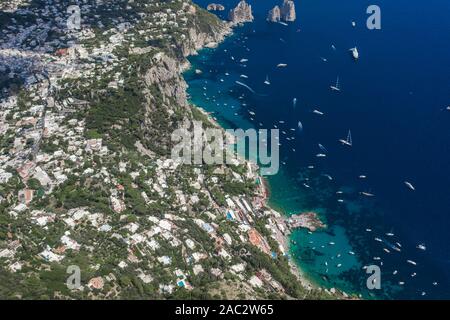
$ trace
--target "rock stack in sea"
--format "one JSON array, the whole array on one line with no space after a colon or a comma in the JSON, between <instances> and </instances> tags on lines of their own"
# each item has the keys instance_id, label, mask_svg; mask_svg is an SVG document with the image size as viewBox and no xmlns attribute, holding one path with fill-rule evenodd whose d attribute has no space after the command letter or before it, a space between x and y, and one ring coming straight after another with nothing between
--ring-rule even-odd
<instances>
[{"instance_id":1,"label":"rock stack in sea","mask_svg":"<svg viewBox=\"0 0 450 320\"><path fill-rule=\"evenodd\" d=\"M273 9L270 10L268 14L267 21L274 22L280 22L281 16L281 12L279 6L276 5Z\"/></svg>"},{"instance_id":2,"label":"rock stack in sea","mask_svg":"<svg viewBox=\"0 0 450 320\"><path fill-rule=\"evenodd\" d=\"M282 5L281 8L281 19L288 22L291 22L296 20L296 14L294 1L290 0L284 0Z\"/></svg>"},{"instance_id":3,"label":"rock stack in sea","mask_svg":"<svg viewBox=\"0 0 450 320\"><path fill-rule=\"evenodd\" d=\"M230 10L228 18L232 23L233 24L238 24L248 22L252 22L254 18L252 14L252 10L250 5L243 0L238 3L238 4L235 8Z\"/></svg>"},{"instance_id":4,"label":"rock stack in sea","mask_svg":"<svg viewBox=\"0 0 450 320\"><path fill-rule=\"evenodd\" d=\"M208 4L207 9L207 10L212 11L222 11L226 8L223 5L214 3L210 3L212 4Z\"/></svg>"}]
</instances>

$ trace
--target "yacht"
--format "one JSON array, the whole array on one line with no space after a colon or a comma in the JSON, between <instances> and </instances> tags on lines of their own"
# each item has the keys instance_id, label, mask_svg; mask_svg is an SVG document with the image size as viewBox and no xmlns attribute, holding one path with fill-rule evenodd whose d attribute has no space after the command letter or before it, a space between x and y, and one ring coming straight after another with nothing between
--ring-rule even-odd
<instances>
[{"instance_id":1,"label":"yacht","mask_svg":"<svg viewBox=\"0 0 450 320\"><path fill-rule=\"evenodd\" d=\"M314 112L313 113L320 115L324 115L324 113L316 109L312 111Z\"/></svg>"},{"instance_id":2,"label":"yacht","mask_svg":"<svg viewBox=\"0 0 450 320\"><path fill-rule=\"evenodd\" d=\"M411 260L407 260L407 263L414 265L414 266L418 264L416 262Z\"/></svg>"},{"instance_id":3,"label":"yacht","mask_svg":"<svg viewBox=\"0 0 450 320\"><path fill-rule=\"evenodd\" d=\"M264 84L269 85L270 85L269 77L266 75L266 80L265 78Z\"/></svg>"},{"instance_id":4,"label":"yacht","mask_svg":"<svg viewBox=\"0 0 450 320\"><path fill-rule=\"evenodd\" d=\"M409 182L408 181L404 181L405 185L410 189L414 191L415 191L415 187Z\"/></svg>"},{"instance_id":5,"label":"yacht","mask_svg":"<svg viewBox=\"0 0 450 320\"><path fill-rule=\"evenodd\" d=\"M331 85L330 88L333 91L337 91L337 92L341 91L340 87L339 86L339 77L338 75L335 85Z\"/></svg>"},{"instance_id":6,"label":"yacht","mask_svg":"<svg viewBox=\"0 0 450 320\"><path fill-rule=\"evenodd\" d=\"M288 65L284 63L280 63L276 66L280 68L281 67L285 67Z\"/></svg>"},{"instance_id":7,"label":"yacht","mask_svg":"<svg viewBox=\"0 0 450 320\"><path fill-rule=\"evenodd\" d=\"M352 139L351 132L349 129L347 137L345 140L343 139L338 140L343 144L348 146L352 146Z\"/></svg>"},{"instance_id":8,"label":"yacht","mask_svg":"<svg viewBox=\"0 0 450 320\"><path fill-rule=\"evenodd\" d=\"M416 246L418 247L417 248L424 251L426 250L426 246L424 244L420 244Z\"/></svg>"},{"instance_id":9,"label":"yacht","mask_svg":"<svg viewBox=\"0 0 450 320\"><path fill-rule=\"evenodd\" d=\"M359 53L356 47L349 49L351 52L354 59L357 60L359 57Z\"/></svg>"}]
</instances>

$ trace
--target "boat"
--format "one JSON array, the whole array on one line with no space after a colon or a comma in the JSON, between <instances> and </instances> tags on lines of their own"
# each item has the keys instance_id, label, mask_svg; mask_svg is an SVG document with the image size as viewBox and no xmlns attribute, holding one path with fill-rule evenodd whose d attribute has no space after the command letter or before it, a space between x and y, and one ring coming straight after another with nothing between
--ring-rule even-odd
<instances>
[{"instance_id":1,"label":"boat","mask_svg":"<svg viewBox=\"0 0 450 320\"><path fill-rule=\"evenodd\" d=\"M424 244L421 244L417 245L416 249L417 248L424 251L426 250L426 246Z\"/></svg>"},{"instance_id":2,"label":"boat","mask_svg":"<svg viewBox=\"0 0 450 320\"><path fill-rule=\"evenodd\" d=\"M288 65L284 63L279 63L277 66L278 68L285 67Z\"/></svg>"},{"instance_id":3,"label":"boat","mask_svg":"<svg viewBox=\"0 0 450 320\"><path fill-rule=\"evenodd\" d=\"M240 60L240 63L243 63L248 61L249 60L244 58Z\"/></svg>"},{"instance_id":4,"label":"boat","mask_svg":"<svg viewBox=\"0 0 450 320\"><path fill-rule=\"evenodd\" d=\"M353 21L351 23L353 27L356 27L356 23L357 22Z\"/></svg>"},{"instance_id":5,"label":"boat","mask_svg":"<svg viewBox=\"0 0 450 320\"><path fill-rule=\"evenodd\" d=\"M414 265L414 266L418 264L416 262L411 260L407 260L407 263Z\"/></svg>"},{"instance_id":6,"label":"boat","mask_svg":"<svg viewBox=\"0 0 450 320\"><path fill-rule=\"evenodd\" d=\"M386 233L386 235L391 237L395 235L391 232L387 232L389 233Z\"/></svg>"},{"instance_id":7,"label":"boat","mask_svg":"<svg viewBox=\"0 0 450 320\"><path fill-rule=\"evenodd\" d=\"M395 275L399 272L397 270L394 270L393 275Z\"/></svg>"},{"instance_id":8,"label":"boat","mask_svg":"<svg viewBox=\"0 0 450 320\"><path fill-rule=\"evenodd\" d=\"M351 255L355 255L355 252L351 251L347 252Z\"/></svg>"},{"instance_id":9,"label":"boat","mask_svg":"<svg viewBox=\"0 0 450 320\"><path fill-rule=\"evenodd\" d=\"M387 248L383 248L383 249L386 253L390 253L390 252Z\"/></svg>"},{"instance_id":10,"label":"boat","mask_svg":"<svg viewBox=\"0 0 450 320\"><path fill-rule=\"evenodd\" d=\"M332 44L331 47L333 50L336 50L336 46L335 48L334 44Z\"/></svg>"},{"instance_id":11,"label":"boat","mask_svg":"<svg viewBox=\"0 0 450 320\"><path fill-rule=\"evenodd\" d=\"M270 85L270 83L268 75L266 75L266 80L265 78L264 84L269 85Z\"/></svg>"},{"instance_id":12,"label":"boat","mask_svg":"<svg viewBox=\"0 0 450 320\"><path fill-rule=\"evenodd\" d=\"M347 137L345 140L343 139L338 140L344 145L351 146L352 146L352 141L351 132L349 129Z\"/></svg>"},{"instance_id":13,"label":"boat","mask_svg":"<svg viewBox=\"0 0 450 320\"><path fill-rule=\"evenodd\" d=\"M248 76L243 74L241 74L240 77L243 78L248 78Z\"/></svg>"},{"instance_id":14,"label":"boat","mask_svg":"<svg viewBox=\"0 0 450 320\"><path fill-rule=\"evenodd\" d=\"M284 22L280 21L278 23L285 26L288 26L288 24Z\"/></svg>"},{"instance_id":15,"label":"boat","mask_svg":"<svg viewBox=\"0 0 450 320\"><path fill-rule=\"evenodd\" d=\"M297 100L298 99L294 97L293 100L293 108L296 108Z\"/></svg>"},{"instance_id":16,"label":"boat","mask_svg":"<svg viewBox=\"0 0 450 320\"><path fill-rule=\"evenodd\" d=\"M382 242L382 239L378 238L374 238L375 241Z\"/></svg>"},{"instance_id":17,"label":"boat","mask_svg":"<svg viewBox=\"0 0 450 320\"><path fill-rule=\"evenodd\" d=\"M337 91L337 92L341 91L340 87L339 86L339 77L338 75L336 82L336 84L335 85L331 85L330 88L333 91Z\"/></svg>"},{"instance_id":18,"label":"boat","mask_svg":"<svg viewBox=\"0 0 450 320\"><path fill-rule=\"evenodd\" d=\"M351 51L352 55L355 60L359 59L359 53L356 47L349 49Z\"/></svg>"},{"instance_id":19,"label":"boat","mask_svg":"<svg viewBox=\"0 0 450 320\"><path fill-rule=\"evenodd\" d=\"M323 62L327 62L328 61L327 58L321 57L320 58Z\"/></svg>"},{"instance_id":20,"label":"boat","mask_svg":"<svg viewBox=\"0 0 450 320\"><path fill-rule=\"evenodd\" d=\"M408 181L404 181L405 185L410 189L414 191L415 191L415 187L409 182Z\"/></svg>"},{"instance_id":21,"label":"boat","mask_svg":"<svg viewBox=\"0 0 450 320\"><path fill-rule=\"evenodd\" d=\"M315 110L314 108L313 113L320 115L324 115L324 113L316 109Z\"/></svg>"},{"instance_id":22,"label":"boat","mask_svg":"<svg viewBox=\"0 0 450 320\"><path fill-rule=\"evenodd\" d=\"M301 122L302 121L298 121L298 127L299 131L302 131L303 130L303 126Z\"/></svg>"},{"instance_id":23,"label":"boat","mask_svg":"<svg viewBox=\"0 0 450 320\"><path fill-rule=\"evenodd\" d=\"M367 192L360 192L361 195L369 197L374 197L375 195L371 193Z\"/></svg>"},{"instance_id":24,"label":"boat","mask_svg":"<svg viewBox=\"0 0 450 320\"><path fill-rule=\"evenodd\" d=\"M317 156L315 157L326 157L326 154L320 153L315 155Z\"/></svg>"},{"instance_id":25,"label":"boat","mask_svg":"<svg viewBox=\"0 0 450 320\"><path fill-rule=\"evenodd\" d=\"M321 150L325 153L327 153L327 149L321 144L319 143L318 145Z\"/></svg>"}]
</instances>

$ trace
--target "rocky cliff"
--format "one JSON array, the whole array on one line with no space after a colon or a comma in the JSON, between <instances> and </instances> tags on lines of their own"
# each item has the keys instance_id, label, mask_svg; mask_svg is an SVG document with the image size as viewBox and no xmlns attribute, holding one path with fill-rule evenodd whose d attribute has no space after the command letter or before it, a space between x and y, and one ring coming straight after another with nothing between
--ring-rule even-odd
<instances>
[{"instance_id":1,"label":"rocky cliff","mask_svg":"<svg viewBox=\"0 0 450 320\"><path fill-rule=\"evenodd\" d=\"M296 14L294 1L290 0L284 0L280 10L281 12L281 19L288 22L291 22L296 20Z\"/></svg>"},{"instance_id":2,"label":"rocky cliff","mask_svg":"<svg viewBox=\"0 0 450 320\"><path fill-rule=\"evenodd\" d=\"M281 12L279 6L276 6L268 12L268 14L267 21L274 22L279 22L281 18Z\"/></svg>"},{"instance_id":3,"label":"rocky cliff","mask_svg":"<svg viewBox=\"0 0 450 320\"><path fill-rule=\"evenodd\" d=\"M243 0L238 3L238 4L235 8L230 10L228 18L232 23L233 24L238 24L247 22L251 22L255 19L254 18L252 14L252 10L251 5L250 5Z\"/></svg>"},{"instance_id":4,"label":"rocky cliff","mask_svg":"<svg viewBox=\"0 0 450 320\"><path fill-rule=\"evenodd\" d=\"M207 9L207 10L212 11L222 11L226 8L223 5L214 3L210 3L212 4L208 4Z\"/></svg>"}]
</instances>

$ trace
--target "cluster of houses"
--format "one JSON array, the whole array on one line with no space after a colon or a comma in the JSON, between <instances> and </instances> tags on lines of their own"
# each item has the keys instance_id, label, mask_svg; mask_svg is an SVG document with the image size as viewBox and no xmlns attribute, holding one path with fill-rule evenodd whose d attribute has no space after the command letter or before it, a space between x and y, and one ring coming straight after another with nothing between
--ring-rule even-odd
<instances>
[{"instance_id":1,"label":"cluster of houses","mask_svg":"<svg viewBox=\"0 0 450 320\"><path fill-rule=\"evenodd\" d=\"M67 9L61 2L45 0L42 7L27 8L24 1L11 1L8 10L19 16L36 16L35 25L30 22L21 23L14 18L0 37L0 66L10 79L23 78L23 88L18 93L2 87L0 99L0 205L8 203L5 214L14 219L26 216L34 229L50 230L52 225L62 221L65 230L58 237L58 245L51 246L43 240L37 245L40 249L36 258L44 264L52 262L63 263L67 258L67 252L88 252L90 257L109 254L96 251L99 243L83 241L79 236L80 227L126 244L128 254L117 258L117 272L133 272L144 284L155 283L159 279L150 271L155 268L166 270L172 280L157 284L161 294L170 294L177 288L194 289L188 278L207 272L221 280L229 272L253 287L285 292L264 268L249 276L247 265L236 253L235 248L249 243L276 260L277 253L286 254L285 234L289 231L280 215L265 207L267 192L254 167L250 163L244 176L232 171L232 179L240 182L253 181L258 185L254 195L225 195L225 205L217 204L210 192L210 186L218 184L222 176L230 172L230 168L218 168L211 176L200 166L193 168L188 178L179 163L167 158L151 159L149 166L131 161L126 152L119 154L110 150L104 137L87 137L86 121L76 117L76 111L90 107L89 102L71 96L73 80L87 88L104 76L109 75L108 88L118 90L123 84L122 67L126 68L127 61L116 56L115 49L126 47L132 52L139 52L134 45L137 40L171 39L175 34L167 31L172 29L183 38L187 34L189 17L197 11L189 1L130 1L124 11L136 10L139 5L143 10L139 14L140 22L113 17L114 27L106 28L90 5L82 8L82 28L77 31L66 30ZM78 181L87 181L107 194L109 209L105 211L96 207L80 206L64 211L33 207L36 202L58 192L72 178L79 188L83 187ZM25 239L19 239L12 229L9 240L0 242L0 267L18 273L27 262L19 260L17 253ZM84 285L83 290L102 290L106 282L111 284L116 295L120 293L115 276L112 272L107 276L96 276ZM133 199L128 195L134 190L148 209L148 214L129 222ZM270 247L268 239L256 228L256 221L264 219L272 238L279 244L278 248ZM195 233L188 230L191 223L206 234L214 249L208 252ZM203 262L213 258L221 259L227 263L211 268ZM191 267L184 269L175 262L180 258ZM89 21L95 21L97 27L104 27L98 35ZM199 213L192 209L205 203L209 204ZM144 258L148 261L148 268L137 267ZM19 181L20 188L11 190L12 181ZM166 210L152 208L163 203ZM229 231L223 232L221 227L226 224ZM119 4L110 4L109 12ZM146 188L139 188L142 180ZM101 158L100 164L93 157Z\"/></svg>"}]
</instances>

